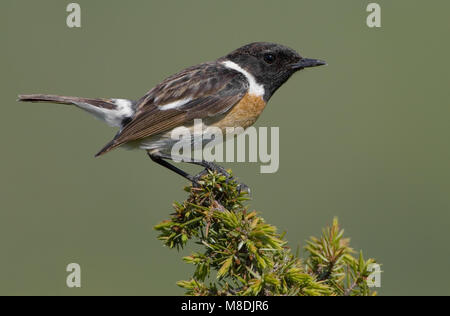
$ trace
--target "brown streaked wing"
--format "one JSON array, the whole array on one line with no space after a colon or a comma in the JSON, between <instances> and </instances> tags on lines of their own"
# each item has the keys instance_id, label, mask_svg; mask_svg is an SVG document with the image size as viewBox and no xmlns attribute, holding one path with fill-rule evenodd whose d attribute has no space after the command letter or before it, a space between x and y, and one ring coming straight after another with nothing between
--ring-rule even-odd
<instances>
[{"instance_id":1,"label":"brown streaked wing","mask_svg":"<svg viewBox=\"0 0 450 316\"><path fill-rule=\"evenodd\" d=\"M243 75L216 62L201 64L187 69L170 77L151 90L138 102L136 115L116 136L114 140L98 154L102 154L125 143L165 132L182 125L195 119L201 119L225 113L241 100L248 91L248 82ZM160 110L159 107L166 104L188 98L192 100L177 109Z\"/></svg>"},{"instance_id":2,"label":"brown streaked wing","mask_svg":"<svg viewBox=\"0 0 450 316\"><path fill-rule=\"evenodd\" d=\"M229 82L237 76L242 78L246 82L242 74L226 67L216 61L197 65L185 69L180 72L169 77L152 89L143 97L137 103L137 116L143 111L147 111L149 107L160 106L180 100L188 98L195 99L202 96L212 95L223 89Z\"/></svg>"}]
</instances>

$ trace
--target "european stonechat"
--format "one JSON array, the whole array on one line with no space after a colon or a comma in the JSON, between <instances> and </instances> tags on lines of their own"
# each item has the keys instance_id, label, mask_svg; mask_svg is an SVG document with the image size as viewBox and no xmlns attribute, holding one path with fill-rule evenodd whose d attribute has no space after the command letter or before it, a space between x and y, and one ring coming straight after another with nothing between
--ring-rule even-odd
<instances>
[{"instance_id":1,"label":"european stonechat","mask_svg":"<svg viewBox=\"0 0 450 316\"><path fill-rule=\"evenodd\" d=\"M264 109L267 103L276 90L296 72L305 68L326 65L324 61L302 57L293 49L274 43L257 42L243 46L216 60L187 68L167 78L136 101L124 99L96 99L36 94L19 96L19 101L34 102L48 102L74 105L103 120L110 125L121 128L114 138L95 155L100 156L120 146L145 149L152 160L190 180L194 184L206 170L218 171L226 174L225 170L219 166L207 161L184 161L202 166L206 169L197 175L193 176L169 163L173 158L170 152L175 141L170 137L172 130L181 126L192 128L195 119L201 119L206 126L214 126L223 130L228 127L239 127L246 128L253 125Z\"/></svg>"}]
</instances>

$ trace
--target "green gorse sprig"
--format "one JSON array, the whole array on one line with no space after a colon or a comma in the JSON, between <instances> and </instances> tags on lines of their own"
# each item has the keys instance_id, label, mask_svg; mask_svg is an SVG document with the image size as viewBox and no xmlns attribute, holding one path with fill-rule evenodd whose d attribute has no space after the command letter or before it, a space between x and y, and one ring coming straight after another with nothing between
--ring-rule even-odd
<instances>
[{"instance_id":1,"label":"green gorse sprig","mask_svg":"<svg viewBox=\"0 0 450 316\"><path fill-rule=\"evenodd\" d=\"M311 237L305 248L306 256L304 260L293 254L282 234L278 233L276 227L267 223L256 211L249 211L245 203L248 199L247 193L239 191L238 183L222 175L210 172L199 181L197 186L192 186L185 189L190 195L183 203L174 203L174 213L167 219L154 227L159 233L158 237L167 247L180 249L186 247L189 241L193 241L202 246L203 250L182 258L185 262L195 266L195 270L190 280L177 282L179 286L185 289L187 295L231 295L235 296L250 295L290 295L313 296L331 296L346 295L359 296L376 294L368 287L367 280L371 274L369 266L376 261L372 259L365 260L361 251L356 258L353 250L349 245L349 238L343 238L344 231L339 228L338 220L334 219L332 225L323 230L321 238Z\"/></svg>"}]
</instances>

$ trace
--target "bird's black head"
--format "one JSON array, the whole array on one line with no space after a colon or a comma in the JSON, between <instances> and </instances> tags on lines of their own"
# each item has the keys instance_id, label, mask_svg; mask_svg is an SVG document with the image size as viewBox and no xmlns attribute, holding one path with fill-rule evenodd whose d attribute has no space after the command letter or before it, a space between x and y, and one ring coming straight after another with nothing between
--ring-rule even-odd
<instances>
[{"instance_id":1,"label":"bird's black head","mask_svg":"<svg viewBox=\"0 0 450 316\"><path fill-rule=\"evenodd\" d=\"M259 84L263 85L265 90L264 99L267 101L280 86L284 83L296 72L305 68L318 66L327 64L322 60L303 58L294 50L279 44L262 42L255 42L239 48L222 58L232 61L251 74Z\"/></svg>"}]
</instances>

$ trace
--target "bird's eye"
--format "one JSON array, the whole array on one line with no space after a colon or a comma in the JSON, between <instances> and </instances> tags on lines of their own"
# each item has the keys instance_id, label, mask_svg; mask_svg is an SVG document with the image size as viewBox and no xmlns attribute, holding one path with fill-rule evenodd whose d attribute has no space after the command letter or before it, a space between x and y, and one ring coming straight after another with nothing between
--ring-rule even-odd
<instances>
[{"instance_id":1,"label":"bird's eye","mask_svg":"<svg viewBox=\"0 0 450 316\"><path fill-rule=\"evenodd\" d=\"M272 54L265 54L264 57L264 61L269 64L272 64L275 60L275 56Z\"/></svg>"}]
</instances>

